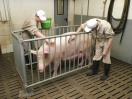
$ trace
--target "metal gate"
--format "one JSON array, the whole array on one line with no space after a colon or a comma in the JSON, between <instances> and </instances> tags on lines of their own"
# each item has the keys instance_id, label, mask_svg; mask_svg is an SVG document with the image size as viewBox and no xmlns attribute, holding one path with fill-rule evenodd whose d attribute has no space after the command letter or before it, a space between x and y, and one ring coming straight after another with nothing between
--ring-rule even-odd
<instances>
[{"instance_id":1,"label":"metal gate","mask_svg":"<svg viewBox=\"0 0 132 99\"><path fill-rule=\"evenodd\" d=\"M84 32L81 32L77 34L76 33L68 34L64 34L64 30L67 30L67 32L71 32L76 30L79 27L77 26L61 26L59 27L55 27L54 29L50 29L44 30L40 29L41 33L42 33L47 36L44 38L37 38L25 40L23 40L21 36L23 31L14 31L12 34L12 39L14 54L16 68L20 76L23 83L24 87L26 91L27 92L31 90L33 86L37 85L41 83L67 74L81 69L86 68L91 65L88 63L91 63L90 56L87 59L86 56L91 55L91 47L92 49L91 45L89 50L88 46L92 44L85 44L88 45L84 47L84 44L81 44L81 37L85 37L83 39L87 37L87 36L89 37L89 35ZM50 62L46 68L45 69L45 65L46 59L45 61L45 56L43 53L42 62L44 67L43 72L41 72L39 71L40 61L38 58L39 52L39 48L40 48L39 44L41 43L42 52L45 53L45 42L47 39L50 43L51 39L55 41L53 42L58 42L57 39L59 39L60 49L59 66L57 69L57 75L54 75L53 77L53 69L55 72L55 67L57 59L56 57L58 54L56 50L57 50L56 47L58 46L54 45L55 49L53 49L55 53L55 58ZM71 50L68 51L72 51L73 50L74 53L72 53L73 57L70 59L68 59L72 57L70 55L69 57L64 59L64 56L61 54L68 55L66 54L69 53L64 51L62 54L62 49L64 48L61 48L63 42L62 41L64 37L66 41L64 46L68 46L67 39L69 37L68 42L73 42L72 41L72 38L74 35L75 39L74 39L76 42L72 46L70 45ZM27 53L24 52L23 43L25 43L25 42L29 44L29 52ZM34 43L37 56L31 53L32 48L30 44ZM79 37L79 38L77 43L76 39L76 37ZM26 60L26 56L28 56L28 63ZM79 53L77 55L73 55L77 52ZM53 50L50 47L49 48L49 50ZM73 49L78 49L76 50L78 51L74 51ZM50 59L50 57L48 57L48 62ZM81 47L82 45L83 49L80 49ZM86 40L88 41L89 38ZM75 47L80 46L77 48ZM66 50L65 47L64 50ZM78 50L79 47L80 50ZM85 53L82 52L85 51ZM55 35L58 34L60 35ZM83 36L78 36L81 35ZM51 54L53 53L48 53ZM47 45L49 46L51 45ZM52 64L53 62L54 64ZM69 40L70 38L70 41ZM81 45L78 45L79 44ZM75 45L77 46L74 46Z\"/></svg>"}]
</instances>

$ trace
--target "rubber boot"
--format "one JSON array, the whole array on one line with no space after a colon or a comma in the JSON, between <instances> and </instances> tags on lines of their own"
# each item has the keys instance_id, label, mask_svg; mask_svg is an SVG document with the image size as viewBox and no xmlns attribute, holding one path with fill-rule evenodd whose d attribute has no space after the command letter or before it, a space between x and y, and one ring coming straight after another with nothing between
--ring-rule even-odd
<instances>
[{"instance_id":1,"label":"rubber boot","mask_svg":"<svg viewBox=\"0 0 132 99\"><path fill-rule=\"evenodd\" d=\"M109 73L111 64L104 64L104 75L100 77L100 81L101 79L102 81L107 79L109 77Z\"/></svg>"},{"instance_id":2,"label":"rubber boot","mask_svg":"<svg viewBox=\"0 0 132 99\"><path fill-rule=\"evenodd\" d=\"M89 76L96 75L98 73L99 65L99 61L93 61L93 63L92 70L87 72L86 75Z\"/></svg>"}]
</instances>

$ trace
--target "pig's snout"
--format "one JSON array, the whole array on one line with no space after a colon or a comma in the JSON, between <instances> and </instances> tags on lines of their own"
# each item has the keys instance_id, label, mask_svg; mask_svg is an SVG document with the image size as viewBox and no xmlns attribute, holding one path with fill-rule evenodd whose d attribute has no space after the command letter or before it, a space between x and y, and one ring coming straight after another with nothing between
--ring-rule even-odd
<instances>
[{"instance_id":1,"label":"pig's snout","mask_svg":"<svg viewBox=\"0 0 132 99\"><path fill-rule=\"evenodd\" d=\"M39 66L39 71L41 74L44 70L44 66Z\"/></svg>"}]
</instances>

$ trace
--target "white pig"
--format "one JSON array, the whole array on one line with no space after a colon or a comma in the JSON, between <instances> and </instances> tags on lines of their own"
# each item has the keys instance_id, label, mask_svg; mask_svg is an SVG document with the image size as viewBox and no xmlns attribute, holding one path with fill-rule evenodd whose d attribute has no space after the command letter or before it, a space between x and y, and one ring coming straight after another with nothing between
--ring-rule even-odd
<instances>
[{"instance_id":1,"label":"white pig","mask_svg":"<svg viewBox=\"0 0 132 99\"><path fill-rule=\"evenodd\" d=\"M38 55L39 68L39 71L42 72L43 72L43 71L47 66L53 62L54 64L54 71L53 76L56 76L57 74L57 70L59 66L60 60L67 60L74 59L76 57L81 57L85 55L86 55L87 50L89 50L90 46L91 39L88 34L83 34L68 36L65 37L65 34L72 34L77 32L69 32L62 35L64 35L64 36L60 38L61 37L57 37L55 40L54 38L50 39L51 42L50 43L46 42L42 45L38 51L38 54L37 53L37 51L35 51L31 50L31 53L36 54ZM86 57L91 54L88 53L88 55ZM83 63L82 61L81 64Z\"/></svg>"},{"instance_id":2,"label":"white pig","mask_svg":"<svg viewBox=\"0 0 132 99\"><path fill-rule=\"evenodd\" d=\"M31 53L36 54L38 57L39 67L39 71L42 72L43 72L43 71L47 66L53 62L54 62L54 74L53 74L54 76L57 75L57 71L59 64L59 60L60 62L61 57L64 57L60 55L63 53L64 53L66 43L67 45L68 43L68 39L69 41L70 36L65 36L67 37L63 36L65 37L57 37L55 40L54 38L50 39L50 43L47 42L49 42L48 38L45 42L44 45L41 46L38 51L38 53L37 55L37 51L31 50ZM55 58L55 62L54 60Z\"/></svg>"},{"instance_id":3,"label":"white pig","mask_svg":"<svg viewBox=\"0 0 132 99\"><path fill-rule=\"evenodd\" d=\"M90 58L90 65L92 61L92 55L91 57L93 48L94 43L92 39L92 35L90 34L77 34L79 35L74 35L71 37L70 38L68 41L68 45L65 50L65 54L63 56L63 60L69 60L73 59L77 57L80 57L78 58L85 56L87 61L88 58ZM83 65L84 61L82 57L82 60L80 64L79 64L80 66ZM74 32L72 33L71 31L70 33L66 33L62 35L68 34L72 34L76 32Z\"/></svg>"}]
</instances>

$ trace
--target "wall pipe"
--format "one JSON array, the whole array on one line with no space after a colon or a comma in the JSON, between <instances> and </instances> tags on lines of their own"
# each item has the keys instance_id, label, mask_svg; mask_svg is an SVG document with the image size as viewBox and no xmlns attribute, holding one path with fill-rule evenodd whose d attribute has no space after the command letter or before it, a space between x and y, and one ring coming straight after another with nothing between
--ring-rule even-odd
<instances>
[{"instance_id":1,"label":"wall pipe","mask_svg":"<svg viewBox=\"0 0 132 99\"><path fill-rule=\"evenodd\" d=\"M83 13L83 4L84 0L81 0L81 23L82 25Z\"/></svg>"},{"instance_id":2,"label":"wall pipe","mask_svg":"<svg viewBox=\"0 0 132 99\"><path fill-rule=\"evenodd\" d=\"M102 19L104 19L105 15L105 9L107 0L103 0L104 7L103 8L103 12Z\"/></svg>"},{"instance_id":3,"label":"wall pipe","mask_svg":"<svg viewBox=\"0 0 132 99\"><path fill-rule=\"evenodd\" d=\"M0 10L0 22L2 22L2 15Z\"/></svg>"},{"instance_id":4,"label":"wall pipe","mask_svg":"<svg viewBox=\"0 0 132 99\"><path fill-rule=\"evenodd\" d=\"M88 0L87 5L87 16L88 18L89 10L89 0Z\"/></svg>"},{"instance_id":5,"label":"wall pipe","mask_svg":"<svg viewBox=\"0 0 132 99\"><path fill-rule=\"evenodd\" d=\"M7 17L5 4L4 0L3 1L4 10L5 14L5 18L6 18L4 22L8 22Z\"/></svg>"},{"instance_id":6,"label":"wall pipe","mask_svg":"<svg viewBox=\"0 0 132 99\"><path fill-rule=\"evenodd\" d=\"M6 0L7 4L7 9L9 20L9 22L10 32L12 32L12 23L10 10L9 0Z\"/></svg>"}]
</instances>

